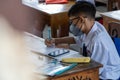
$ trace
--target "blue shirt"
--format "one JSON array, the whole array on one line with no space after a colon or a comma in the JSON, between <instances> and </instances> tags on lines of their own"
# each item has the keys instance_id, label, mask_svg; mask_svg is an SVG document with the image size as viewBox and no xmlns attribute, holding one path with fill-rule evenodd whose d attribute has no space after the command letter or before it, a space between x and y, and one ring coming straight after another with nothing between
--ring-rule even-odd
<instances>
[{"instance_id":1,"label":"blue shirt","mask_svg":"<svg viewBox=\"0 0 120 80\"><path fill-rule=\"evenodd\" d=\"M81 47L84 42L87 47L87 50L88 54L91 58L92 59L102 64L104 65L102 66L104 67L100 68L99 75L100 73L100 78L103 79L110 79L114 80L119 78L120 76L120 58L118 54L114 44L111 38L104 27L104 25L103 27L100 23L96 22L95 22L91 30L90 31L87 35L85 34L84 34L80 36L75 37L76 43L80 45Z\"/></svg>"}]
</instances>

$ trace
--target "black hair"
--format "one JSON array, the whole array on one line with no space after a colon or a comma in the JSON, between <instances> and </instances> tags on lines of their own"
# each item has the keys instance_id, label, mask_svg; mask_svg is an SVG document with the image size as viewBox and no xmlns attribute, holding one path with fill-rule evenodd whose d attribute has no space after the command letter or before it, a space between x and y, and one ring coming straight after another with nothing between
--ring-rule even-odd
<instances>
[{"instance_id":1,"label":"black hair","mask_svg":"<svg viewBox=\"0 0 120 80\"><path fill-rule=\"evenodd\" d=\"M77 16L81 13L85 14L86 17L89 17L95 19L96 9L94 5L94 4L91 3L86 1L79 1L77 2L72 6L68 12L68 13L69 18L71 16Z\"/></svg>"}]
</instances>

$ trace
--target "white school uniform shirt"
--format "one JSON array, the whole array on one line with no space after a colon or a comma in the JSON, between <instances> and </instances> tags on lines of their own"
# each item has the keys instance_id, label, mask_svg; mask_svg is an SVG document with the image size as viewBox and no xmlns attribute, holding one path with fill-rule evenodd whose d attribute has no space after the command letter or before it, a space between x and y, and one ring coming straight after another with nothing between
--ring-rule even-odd
<instances>
[{"instance_id":1,"label":"white school uniform shirt","mask_svg":"<svg viewBox=\"0 0 120 80\"><path fill-rule=\"evenodd\" d=\"M104 26L103 27L100 23L96 22L95 22L92 28L88 34L88 35L83 34L83 35L75 37L76 43L80 45L81 47L84 42L85 44L86 45L88 54L91 58L92 59L104 65L103 66L99 71L100 77L100 78L105 80L106 79L110 79L115 80L119 78L120 76L120 58L113 42L111 38L105 29Z\"/></svg>"}]
</instances>

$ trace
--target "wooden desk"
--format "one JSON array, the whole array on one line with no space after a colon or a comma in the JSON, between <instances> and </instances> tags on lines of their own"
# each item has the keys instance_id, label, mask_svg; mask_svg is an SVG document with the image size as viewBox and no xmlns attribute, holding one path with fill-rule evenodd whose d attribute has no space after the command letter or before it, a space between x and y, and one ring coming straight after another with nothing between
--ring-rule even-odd
<instances>
[{"instance_id":1,"label":"wooden desk","mask_svg":"<svg viewBox=\"0 0 120 80\"><path fill-rule=\"evenodd\" d=\"M40 18L43 22L44 24L45 22L44 26L41 27L45 27L45 24L49 25L50 26L51 26L52 37L59 37L68 36L69 32L69 25L67 13L69 9L75 2L76 1L70 1L66 4L47 4L43 3L35 4L37 3L27 2L23 1L23 4L27 6L35 9L39 11L40 15ZM59 35L57 32L58 28L59 30Z\"/></svg>"},{"instance_id":2,"label":"wooden desk","mask_svg":"<svg viewBox=\"0 0 120 80\"><path fill-rule=\"evenodd\" d=\"M103 66L102 65L92 60L91 61L91 62L87 64L78 64L77 66L70 70L58 76L50 77L48 77L48 80L99 80L99 68ZM27 43L29 43L29 47L32 47L30 48L38 51L40 51L40 49L39 45L41 45L40 42L41 44L40 40L41 41L43 42L44 40L33 35L29 34L30 35L26 36L27 40ZM38 59L39 61L39 56L42 56L38 54L35 55L37 55L37 59L34 59L37 60ZM42 60L47 60L44 58L42 58ZM40 61L39 63L41 63ZM30 45L31 44L33 45Z\"/></svg>"},{"instance_id":3,"label":"wooden desk","mask_svg":"<svg viewBox=\"0 0 120 80\"><path fill-rule=\"evenodd\" d=\"M108 24L113 21L118 22L120 22L120 10L116 10L118 11L113 11L102 13L101 14L103 18L103 24L108 31Z\"/></svg>"},{"instance_id":4,"label":"wooden desk","mask_svg":"<svg viewBox=\"0 0 120 80\"><path fill-rule=\"evenodd\" d=\"M94 61L89 62L91 63L85 64L78 64L77 66L70 70L58 76L52 77L50 77L47 79L52 80L99 80L99 69L102 65Z\"/></svg>"}]
</instances>

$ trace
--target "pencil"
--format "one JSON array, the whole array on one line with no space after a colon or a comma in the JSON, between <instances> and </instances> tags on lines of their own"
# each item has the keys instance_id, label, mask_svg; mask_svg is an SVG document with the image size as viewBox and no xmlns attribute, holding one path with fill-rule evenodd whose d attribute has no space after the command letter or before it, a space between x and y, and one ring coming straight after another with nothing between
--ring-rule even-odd
<instances>
[{"instance_id":1,"label":"pencil","mask_svg":"<svg viewBox=\"0 0 120 80\"><path fill-rule=\"evenodd\" d=\"M51 28L49 26L48 31L48 38L50 41L51 37Z\"/></svg>"}]
</instances>

